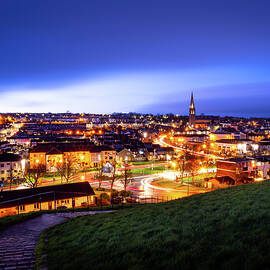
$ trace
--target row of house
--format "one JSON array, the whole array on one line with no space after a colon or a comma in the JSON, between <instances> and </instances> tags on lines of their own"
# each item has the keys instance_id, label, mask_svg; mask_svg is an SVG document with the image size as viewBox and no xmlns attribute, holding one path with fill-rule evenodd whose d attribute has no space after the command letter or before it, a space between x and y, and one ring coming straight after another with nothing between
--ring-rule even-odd
<instances>
[{"instance_id":1,"label":"row of house","mask_svg":"<svg viewBox=\"0 0 270 270\"><path fill-rule=\"evenodd\" d=\"M21 214L43 210L48 210L70 208L78 208L85 207L97 204L97 198L92 188L88 182L79 182L81 183L76 183L57 185L40 187L32 189L23 189L8 191L0 191L0 218L5 216L12 215Z\"/></svg>"},{"instance_id":2,"label":"row of house","mask_svg":"<svg viewBox=\"0 0 270 270\"><path fill-rule=\"evenodd\" d=\"M111 148L107 146L98 146L88 143L45 143L43 144L39 144L31 149L29 153L30 168L34 168L37 164L39 165L43 165L46 167L46 171L52 172L57 170L57 166L60 166L61 164L69 159L79 168L84 169L101 166L107 163L107 162L114 163L116 159L116 151Z\"/></svg>"}]
</instances>

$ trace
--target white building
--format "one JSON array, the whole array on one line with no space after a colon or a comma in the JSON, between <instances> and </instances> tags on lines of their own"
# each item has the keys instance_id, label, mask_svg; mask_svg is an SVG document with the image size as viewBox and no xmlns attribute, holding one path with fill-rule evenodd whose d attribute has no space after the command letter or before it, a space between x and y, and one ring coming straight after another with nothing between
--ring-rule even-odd
<instances>
[{"instance_id":1,"label":"white building","mask_svg":"<svg viewBox=\"0 0 270 270\"><path fill-rule=\"evenodd\" d=\"M22 178L25 167L25 160L21 160L21 159L18 155L6 153L0 155L0 181L8 181L8 183L10 179L15 179Z\"/></svg>"}]
</instances>

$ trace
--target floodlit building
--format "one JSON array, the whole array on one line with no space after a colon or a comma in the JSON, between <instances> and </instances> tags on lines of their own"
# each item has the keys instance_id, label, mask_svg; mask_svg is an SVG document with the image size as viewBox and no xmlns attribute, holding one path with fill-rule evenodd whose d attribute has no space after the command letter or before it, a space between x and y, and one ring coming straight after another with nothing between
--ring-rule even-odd
<instances>
[{"instance_id":1,"label":"floodlit building","mask_svg":"<svg viewBox=\"0 0 270 270\"><path fill-rule=\"evenodd\" d=\"M46 165L46 171L56 171L58 166L61 166L62 163L68 160L70 160L74 166L80 169L85 169L93 167L97 167L105 164L108 162L115 163L116 155L116 151L109 147L103 146L96 146L92 144L68 143L43 143L45 144L40 144L30 150L29 154L30 164L30 168L33 168L37 165Z\"/></svg>"},{"instance_id":2,"label":"floodlit building","mask_svg":"<svg viewBox=\"0 0 270 270\"><path fill-rule=\"evenodd\" d=\"M25 167L25 160L20 158L20 156L13 154L8 153L4 153L0 155L0 181L5 181L9 182L10 180L16 178L14 179L22 178Z\"/></svg>"},{"instance_id":3,"label":"floodlit building","mask_svg":"<svg viewBox=\"0 0 270 270\"><path fill-rule=\"evenodd\" d=\"M233 158L229 159L217 160L216 165L217 163L217 177L222 177L227 176L231 178L235 181L236 184L245 181L249 181L250 178L254 178L256 175L256 160L253 158Z\"/></svg>"},{"instance_id":4,"label":"floodlit building","mask_svg":"<svg viewBox=\"0 0 270 270\"><path fill-rule=\"evenodd\" d=\"M5 191L0 193L0 217L19 214L26 213L43 210L48 210L68 208L77 208L90 206L95 204L95 194L92 188L88 182L81 182L79 183L65 184L59 185L47 186L29 189L25 189L9 191Z\"/></svg>"}]
</instances>

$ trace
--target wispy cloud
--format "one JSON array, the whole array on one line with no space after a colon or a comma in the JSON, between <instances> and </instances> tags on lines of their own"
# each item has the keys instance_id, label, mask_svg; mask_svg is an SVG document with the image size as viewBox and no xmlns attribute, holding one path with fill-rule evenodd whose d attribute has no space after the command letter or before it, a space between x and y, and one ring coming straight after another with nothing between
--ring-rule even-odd
<instances>
[{"instance_id":1,"label":"wispy cloud","mask_svg":"<svg viewBox=\"0 0 270 270\"><path fill-rule=\"evenodd\" d=\"M91 79L77 80L73 82L65 82L61 85L47 87L33 84L12 86L4 88L0 86L1 100L1 105L0 110L4 112L62 112L68 110L75 112L109 113L116 111L143 111L147 110L157 112L156 105L158 107L159 112L170 112L170 108L167 104L176 103L180 104L189 99L190 91L195 89L196 98L201 100L208 99L214 99L219 100L223 98L234 97L240 97L247 94L251 97L258 95L260 89L262 89L261 93L265 95L265 88L261 86L268 83L267 69L262 69L234 67L215 67L213 68L203 69L181 70L152 71L121 73L100 76L95 79ZM182 113L186 110L179 109L178 113ZM248 92L244 90L250 88Z\"/></svg>"}]
</instances>

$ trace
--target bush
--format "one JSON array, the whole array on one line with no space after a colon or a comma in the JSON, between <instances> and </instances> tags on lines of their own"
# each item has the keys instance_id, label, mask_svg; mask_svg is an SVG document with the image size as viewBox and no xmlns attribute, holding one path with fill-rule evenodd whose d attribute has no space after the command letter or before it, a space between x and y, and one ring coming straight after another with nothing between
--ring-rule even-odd
<instances>
[{"instance_id":1,"label":"bush","mask_svg":"<svg viewBox=\"0 0 270 270\"><path fill-rule=\"evenodd\" d=\"M100 195L100 199L110 200L109 199L109 195L106 193L101 193Z\"/></svg>"},{"instance_id":2,"label":"bush","mask_svg":"<svg viewBox=\"0 0 270 270\"><path fill-rule=\"evenodd\" d=\"M115 198L119 196L119 192L117 190L113 190L112 192L112 196L111 194L112 198Z\"/></svg>"},{"instance_id":3,"label":"bush","mask_svg":"<svg viewBox=\"0 0 270 270\"><path fill-rule=\"evenodd\" d=\"M119 196L128 197L132 196L133 194L133 192L129 191L127 191L123 190L119 192Z\"/></svg>"}]
</instances>

